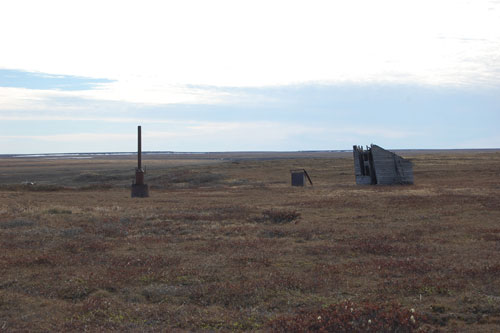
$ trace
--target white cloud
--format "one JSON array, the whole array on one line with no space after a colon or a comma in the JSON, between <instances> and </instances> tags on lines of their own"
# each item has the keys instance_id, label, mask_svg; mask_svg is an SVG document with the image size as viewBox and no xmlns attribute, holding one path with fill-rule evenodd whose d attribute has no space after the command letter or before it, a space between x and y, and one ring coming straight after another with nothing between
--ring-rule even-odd
<instances>
[{"instance_id":1,"label":"white cloud","mask_svg":"<svg viewBox=\"0 0 500 333\"><path fill-rule=\"evenodd\" d=\"M174 129L161 131L157 130L143 130L143 150L206 151L241 150L261 150L284 149L287 145L289 139L294 135L306 132L313 132L313 128L288 124L264 122L245 123L231 122L200 122L195 124L187 122L183 125L178 124ZM131 151L135 149L136 133L125 134L109 133L65 133L52 135L0 135L0 141L6 150L1 153L18 153L18 150L9 151L10 143L15 142L19 145L26 146L25 153L46 153L56 148L56 151ZM232 137L229 142L227 137ZM86 147L85 149L74 147Z\"/></svg>"},{"instance_id":2,"label":"white cloud","mask_svg":"<svg viewBox=\"0 0 500 333\"><path fill-rule=\"evenodd\" d=\"M209 91L182 88L189 84L219 86L260 86L316 81L407 81L431 84L498 84L500 67L498 52L500 48L500 4L487 1L426 0L415 2L389 0L375 1L267 1L259 0L244 2L231 0L197 1L106 1L20 1L3 2L0 6L2 43L0 66L51 73L110 78L118 80L104 89L84 93L86 97L147 103L178 103L194 101L219 102L222 97Z\"/></svg>"},{"instance_id":3,"label":"white cloud","mask_svg":"<svg viewBox=\"0 0 500 333\"><path fill-rule=\"evenodd\" d=\"M132 141L136 138L134 134L127 134L105 133L73 133L69 134L45 135L18 135L0 136L0 139L6 140L9 139L37 140L57 143L62 142L68 143L69 142L102 142L113 141L132 140Z\"/></svg>"},{"instance_id":4,"label":"white cloud","mask_svg":"<svg viewBox=\"0 0 500 333\"><path fill-rule=\"evenodd\" d=\"M145 124L149 123L160 124L185 124L190 122L188 121L180 121L161 119L153 119L126 117L93 116L83 116L75 115L59 116L55 114L42 115L38 115L33 113L26 113L19 114L13 115L4 115L0 114L0 120L11 121L90 121L110 123L120 123Z\"/></svg>"},{"instance_id":5,"label":"white cloud","mask_svg":"<svg viewBox=\"0 0 500 333\"><path fill-rule=\"evenodd\" d=\"M375 138L399 139L407 137L419 135L418 133L400 131L387 128L349 128L341 127L323 128L312 125L303 125L291 123L262 121L252 122L183 122L178 121L173 129L167 130L143 130L143 139L145 150L183 150L186 144L193 148L189 150L226 150L230 149L271 150L290 149L291 144L299 149L307 148L307 142L302 148L300 141L303 136L313 136L320 137L324 142L319 149L330 149L328 142L338 137L342 137L343 141L370 137ZM8 135L0 136L0 140L26 140L41 141L49 143L61 143L79 145L83 144L90 145L97 143L104 143L103 149L109 151L105 147L110 144L123 143L123 147L130 146L134 143L136 138L135 133L126 134L110 133L65 133L52 135ZM229 142L227 138L232 138Z\"/></svg>"},{"instance_id":6,"label":"white cloud","mask_svg":"<svg viewBox=\"0 0 500 333\"><path fill-rule=\"evenodd\" d=\"M26 109L37 110L46 108L47 106L44 102L46 99L55 95L58 95L58 93L53 91L35 90L28 89L22 88L18 88L0 87L0 110L21 110Z\"/></svg>"},{"instance_id":7,"label":"white cloud","mask_svg":"<svg viewBox=\"0 0 500 333\"><path fill-rule=\"evenodd\" d=\"M133 80L119 80L115 82L103 85L100 89L89 90L76 93L79 97L99 100L120 101L135 103L156 105L165 104L177 104L181 103L204 104L209 104L220 103L229 94L211 89L192 88L188 86L182 86L178 84L172 84L153 78L148 79L140 77Z\"/></svg>"},{"instance_id":8,"label":"white cloud","mask_svg":"<svg viewBox=\"0 0 500 333\"><path fill-rule=\"evenodd\" d=\"M332 129L333 133L339 134L345 136L345 135L357 137L369 137L391 139L402 139L412 137L421 136L425 134L422 132L411 130L412 131L397 129L380 127L378 126L360 126L358 127L346 127L338 129Z\"/></svg>"},{"instance_id":9,"label":"white cloud","mask_svg":"<svg viewBox=\"0 0 500 333\"><path fill-rule=\"evenodd\" d=\"M175 85L141 79L137 81L119 81L103 85L99 88L91 90L79 90L71 91L0 87L0 110L62 110L67 111L80 109L86 107L85 100L104 101L116 101L141 104L160 105L185 103L198 104L210 104L219 103L231 96L227 93L213 89L191 88L187 86Z\"/></svg>"},{"instance_id":10,"label":"white cloud","mask_svg":"<svg viewBox=\"0 0 500 333\"><path fill-rule=\"evenodd\" d=\"M113 128L117 131L128 131L131 123L161 124L143 135L157 140L152 150L290 149L302 149L303 138L309 137L309 148L319 143L327 149L330 142L385 139L389 142L425 136L417 130L405 131L398 127L374 128L345 127L327 128L321 118L335 123L337 117L314 114L318 119L299 120L302 105L315 109L314 100L308 104L272 89L230 89L223 87L267 87L308 83L404 83L408 86L428 85L498 87L500 80L500 3L486 0L432 0L412 1L382 0L378 1L280 0L271 1L197 0L149 1L99 0L19 0L0 2L0 68L15 69L58 75L73 75L114 80L95 89L80 91L35 90L0 87L0 119L4 121L3 133L46 133L35 122L12 125L9 120L29 120L96 121L93 125L74 123L60 131L72 128L78 131L101 122L122 123ZM80 144L78 150L101 149L98 143L90 147L86 143L102 140L104 134L74 133L66 136L49 135L40 140L33 136L1 139L55 143L58 139ZM242 108L177 108L171 105L160 110L165 104L233 104ZM108 137L115 145L103 150L131 150L123 142L131 137L119 137ZM204 122L200 119L240 119L232 122ZM337 107L334 100L319 96L325 102ZM369 115L368 106L358 114ZM287 120L286 107L293 110ZM155 120L167 116L177 120ZM449 102L448 113L456 106ZM263 119L276 120L272 122L257 121ZM27 143L23 150L32 149ZM281 123L275 119L282 114ZM253 106L258 112L251 114Z\"/></svg>"}]
</instances>

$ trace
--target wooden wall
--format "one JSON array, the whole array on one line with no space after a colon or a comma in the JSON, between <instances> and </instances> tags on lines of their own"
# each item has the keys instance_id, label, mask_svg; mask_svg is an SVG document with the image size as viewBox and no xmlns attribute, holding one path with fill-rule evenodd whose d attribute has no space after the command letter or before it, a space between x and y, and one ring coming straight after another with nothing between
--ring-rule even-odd
<instances>
[{"instance_id":1,"label":"wooden wall","mask_svg":"<svg viewBox=\"0 0 500 333\"><path fill-rule=\"evenodd\" d=\"M413 172L412 163L395 154L376 145L372 145L371 150L374 165L373 166L377 179L377 184L387 185L398 184L413 184Z\"/></svg>"},{"instance_id":2,"label":"wooden wall","mask_svg":"<svg viewBox=\"0 0 500 333\"><path fill-rule=\"evenodd\" d=\"M369 185L373 183L372 177L369 175L365 175L365 174L362 169L364 166L361 161L362 161L362 157L361 156L363 152L362 147L353 146L353 156L354 160L355 176L356 184L361 185ZM372 169L370 166L370 170Z\"/></svg>"},{"instance_id":3,"label":"wooden wall","mask_svg":"<svg viewBox=\"0 0 500 333\"><path fill-rule=\"evenodd\" d=\"M353 146L353 153L355 173L356 183L360 185L379 184L383 185L404 184L413 184L413 170L411 161L405 159L376 145L373 145L369 148L370 160L369 170L370 174L366 174L366 170L361 169L365 167L362 163L368 163L366 162L362 162L361 156L364 152L362 148L363 147Z\"/></svg>"}]
</instances>

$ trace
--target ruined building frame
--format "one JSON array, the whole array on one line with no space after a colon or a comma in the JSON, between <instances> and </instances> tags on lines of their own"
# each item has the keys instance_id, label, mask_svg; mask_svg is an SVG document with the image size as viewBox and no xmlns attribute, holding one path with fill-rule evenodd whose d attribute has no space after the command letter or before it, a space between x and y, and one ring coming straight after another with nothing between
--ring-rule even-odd
<instances>
[{"instance_id":1,"label":"ruined building frame","mask_svg":"<svg viewBox=\"0 0 500 333\"><path fill-rule=\"evenodd\" d=\"M406 185L414 184L413 173L413 167L412 162L397 155L376 145L372 144L364 150L362 146L353 146L353 152L355 172L356 184L361 185L393 185L397 184Z\"/></svg>"}]
</instances>

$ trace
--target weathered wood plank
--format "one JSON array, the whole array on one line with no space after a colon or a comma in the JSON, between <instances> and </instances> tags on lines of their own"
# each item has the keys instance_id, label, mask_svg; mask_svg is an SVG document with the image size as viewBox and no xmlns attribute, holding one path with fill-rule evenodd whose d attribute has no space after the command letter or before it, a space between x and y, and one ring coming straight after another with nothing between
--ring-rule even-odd
<instances>
[{"instance_id":1,"label":"weathered wood plank","mask_svg":"<svg viewBox=\"0 0 500 333\"><path fill-rule=\"evenodd\" d=\"M353 154L355 171L356 183L361 185L370 184L392 185L395 184L413 184L413 169L411 161L406 160L392 152L386 150L376 145L372 144L366 152L361 147L353 146ZM365 158L369 155L369 159ZM370 182L366 179L368 178Z\"/></svg>"}]
</instances>

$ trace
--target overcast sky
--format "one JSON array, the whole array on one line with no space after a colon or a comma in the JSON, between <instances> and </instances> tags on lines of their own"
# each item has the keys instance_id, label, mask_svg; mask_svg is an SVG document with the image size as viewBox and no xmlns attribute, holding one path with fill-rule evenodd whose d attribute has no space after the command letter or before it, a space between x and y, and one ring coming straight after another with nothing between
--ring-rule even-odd
<instances>
[{"instance_id":1,"label":"overcast sky","mask_svg":"<svg viewBox=\"0 0 500 333\"><path fill-rule=\"evenodd\" d=\"M349 149L355 144L363 145L373 143L389 148L500 148L500 1L475 0L365 1L239 1L235 0L165 1L31 1L17 0L0 2L0 154L19 153L135 151L136 125L143 125L143 149L181 151L288 150Z\"/></svg>"}]
</instances>

